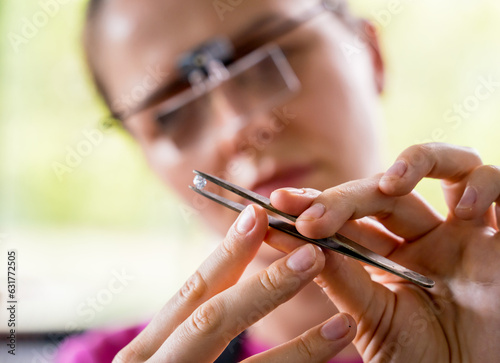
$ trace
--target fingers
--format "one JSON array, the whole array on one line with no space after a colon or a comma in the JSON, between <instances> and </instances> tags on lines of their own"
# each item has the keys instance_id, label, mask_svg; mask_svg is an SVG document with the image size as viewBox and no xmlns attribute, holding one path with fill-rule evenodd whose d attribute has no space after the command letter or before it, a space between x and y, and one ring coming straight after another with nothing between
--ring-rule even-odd
<instances>
[{"instance_id":1,"label":"fingers","mask_svg":"<svg viewBox=\"0 0 500 363\"><path fill-rule=\"evenodd\" d=\"M389 168L381 179L379 185L381 191L386 194L395 196L408 194L416 186L419 181L425 177L441 179L442 183L445 200L450 211L454 211L464 191L467 180L471 172L476 168L483 164L478 154L474 149L441 143L430 143L428 144L415 145L408 148L401 153L394 164Z\"/></svg>"},{"instance_id":2,"label":"fingers","mask_svg":"<svg viewBox=\"0 0 500 363\"><path fill-rule=\"evenodd\" d=\"M315 280L338 309L350 314L358 323L358 339L369 331L373 332L374 326L374 322L380 321L381 316L383 316L385 309L391 309L391 303L394 298L394 294L383 285L373 282L369 274L360 263L352 259L332 251L325 251L326 262L325 267L319 276ZM391 275L385 273L387 283L394 281L400 281Z\"/></svg>"},{"instance_id":3,"label":"fingers","mask_svg":"<svg viewBox=\"0 0 500 363\"><path fill-rule=\"evenodd\" d=\"M307 244L296 250L291 254L275 262L266 269L215 296L196 309L190 317L177 328L154 355L152 361L164 361L168 356L168 360L193 362L198 361L211 361L215 360L234 337L272 311L278 306L292 297L315 277L323 269L325 258L320 248Z\"/></svg>"},{"instance_id":4,"label":"fingers","mask_svg":"<svg viewBox=\"0 0 500 363\"><path fill-rule=\"evenodd\" d=\"M405 240L395 235L383 227L375 220L371 218L363 218L358 220L349 221L339 229L338 233L351 239L375 252L376 253L385 257L389 257L395 249L399 247ZM267 233L265 238L265 242L275 248L283 252L288 253L306 242L286 234L277 230L270 228Z\"/></svg>"},{"instance_id":5,"label":"fingers","mask_svg":"<svg viewBox=\"0 0 500 363\"><path fill-rule=\"evenodd\" d=\"M172 297L146 328L123 350L119 353L117 361L134 362L147 360L182 322L189 317L196 308L213 296L233 285L237 282L247 265L254 257L260 247L267 230L268 221L266 212L260 207L251 205L244 210L230 229L225 239L189 279L173 298Z\"/></svg>"},{"instance_id":6,"label":"fingers","mask_svg":"<svg viewBox=\"0 0 500 363\"><path fill-rule=\"evenodd\" d=\"M317 190L309 188L296 189L294 188L282 188L272 192L270 197L271 203L274 207L291 215L297 216L310 206L314 199L322 193Z\"/></svg>"},{"instance_id":7,"label":"fingers","mask_svg":"<svg viewBox=\"0 0 500 363\"><path fill-rule=\"evenodd\" d=\"M401 281L399 278L385 272L375 271L377 277L371 274L358 261L332 251L325 250L324 253L326 258L325 267L314 281L320 286L337 308L353 316L358 323L356 340L358 344L361 337L371 337L377 326L377 322L381 320L387 307L391 308L394 301L394 294L383 285ZM266 242L274 246L278 245L285 251L295 244L301 244L300 240L277 231L270 230L266 236ZM374 276L376 281L381 281L382 285L373 281Z\"/></svg>"},{"instance_id":8,"label":"fingers","mask_svg":"<svg viewBox=\"0 0 500 363\"><path fill-rule=\"evenodd\" d=\"M415 145L408 148L401 153L394 164L387 171L381 179L379 184L381 191L388 195L404 195L410 193L421 179L426 177L442 179L450 183L456 183L460 182L467 177L469 173L483 163L474 149L439 143L428 143L430 144ZM452 209L456 207L456 199Z\"/></svg>"},{"instance_id":9,"label":"fingers","mask_svg":"<svg viewBox=\"0 0 500 363\"><path fill-rule=\"evenodd\" d=\"M498 228L497 218L490 205L499 200L500 192L500 173L498 167L489 165L482 165L482 161L474 149L439 143L432 143L412 146L401 153L397 160L380 180L379 186L381 191L388 195L404 195L410 192L422 178L427 177L442 179L445 199L451 213L461 219L474 220L492 225Z\"/></svg>"},{"instance_id":10,"label":"fingers","mask_svg":"<svg viewBox=\"0 0 500 363\"><path fill-rule=\"evenodd\" d=\"M401 197L388 196L380 191L378 186L380 175L372 178L349 182L327 190L314 199L308 194L303 196L283 190L275 198L276 207L282 207L291 203L283 201L289 195L302 209L309 204L306 210L302 210L296 222L296 227L299 232L310 238L322 238L330 236L337 232L349 219L357 219L367 216L375 216L391 232L407 240L413 240L433 229L441 222L441 217L421 198L415 192ZM290 209L283 211L289 213ZM299 201L301 197L305 201Z\"/></svg>"},{"instance_id":11,"label":"fingers","mask_svg":"<svg viewBox=\"0 0 500 363\"><path fill-rule=\"evenodd\" d=\"M383 320L386 309L390 310L394 305L394 294L383 285L399 282L399 278L387 273L380 274L380 270L375 272L379 274L376 279L382 281L382 285L372 280L374 276L369 273L360 263L350 258L332 251L325 250L324 253L326 258L325 267L314 281L320 286L337 308L353 316L358 323L357 327L356 344L360 343L362 339L365 343L370 340L378 326L377 322ZM277 231L270 230L266 236L266 242L274 245L279 244L284 250L295 243L302 243L297 239Z\"/></svg>"},{"instance_id":12,"label":"fingers","mask_svg":"<svg viewBox=\"0 0 500 363\"><path fill-rule=\"evenodd\" d=\"M320 362L325 362L335 356L351 342L356 335L356 325L354 320L350 315L339 313L324 323L309 330L300 336L284 344L260 354L254 356L244 361L245 363L262 362L271 362L276 363L281 362L285 363Z\"/></svg>"},{"instance_id":13,"label":"fingers","mask_svg":"<svg viewBox=\"0 0 500 363\"><path fill-rule=\"evenodd\" d=\"M469 176L465 190L455 210L455 215L462 219L468 220L481 217L486 214L491 207L493 203L500 203L500 170L498 167L489 165L483 165L476 168ZM496 224L496 220L493 222Z\"/></svg>"}]
</instances>

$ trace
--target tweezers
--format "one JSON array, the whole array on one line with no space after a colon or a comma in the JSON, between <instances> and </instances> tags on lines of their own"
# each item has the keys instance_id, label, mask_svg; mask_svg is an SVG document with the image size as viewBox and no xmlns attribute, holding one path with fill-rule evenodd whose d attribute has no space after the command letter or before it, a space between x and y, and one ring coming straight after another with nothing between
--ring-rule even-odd
<instances>
[{"instance_id":1,"label":"tweezers","mask_svg":"<svg viewBox=\"0 0 500 363\"><path fill-rule=\"evenodd\" d=\"M269 225L273 228L308 242L353 258L365 263L386 271L416 284L422 287L430 288L434 286L435 282L427 277L406 268L382 256L377 254L342 235L337 233L331 237L319 239L314 239L304 236L298 232L294 225L278 218L268 215ZM285 213L273 207L269 199L252 191L246 189L209 174L194 170L193 172L206 180L211 182L260 206L271 212L276 214L293 223L296 223L296 217ZM189 186L193 191L226 207L235 211L240 212L244 210L246 206L242 204L235 202L199 187Z\"/></svg>"}]
</instances>

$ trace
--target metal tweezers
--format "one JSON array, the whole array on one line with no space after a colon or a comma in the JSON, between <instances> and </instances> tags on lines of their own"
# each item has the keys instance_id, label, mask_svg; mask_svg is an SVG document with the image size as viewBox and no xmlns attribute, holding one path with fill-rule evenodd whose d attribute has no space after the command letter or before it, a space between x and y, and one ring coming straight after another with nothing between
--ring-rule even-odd
<instances>
[{"instance_id":1,"label":"metal tweezers","mask_svg":"<svg viewBox=\"0 0 500 363\"><path fill-rule=\"evenodd\" d=\"M319 239L314 239L304 236L298 232L294 225L286 222L268 214L269 225L273 228L303 240L334 251L358 260L386 271L412 282L422 287L430 288L434 286L435 282L427 277L406 268L364 247L344 236L337 233L331 237ZM280 216L294 223L296 222L296 217L285 213L277 209L272 206L269 199L256 193L209 174L194 170L193 172L206 180L211 182L252 202L261 206L267 210ZM222 205L235 211L240 212L244 210L246 206L242 204L227 199L216 194L201 188L189 186L193 191Z\"/></svg>"}]
</instances>

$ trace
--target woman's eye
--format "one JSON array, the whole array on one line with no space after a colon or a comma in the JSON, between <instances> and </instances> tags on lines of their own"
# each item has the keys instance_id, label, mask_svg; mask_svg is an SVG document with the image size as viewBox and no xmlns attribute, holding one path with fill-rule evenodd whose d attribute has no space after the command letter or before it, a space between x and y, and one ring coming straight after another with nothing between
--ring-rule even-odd
<instances>
[{"instance_id":1,"label":"woman's eye","mask_svg":"<svg viewBox=\"0 0 500 363\"><path fill-rule=\"evenodd\" d=\"M157 118L158 123L163 127L166 127L173 126L177 121L180 117L180 115L182 112L181 108L179 108L174 110L164 113L158 115Z\"/></svg>"},{"instance_id":2,"label":"woman's eye","mask_svg":"<svg viewBox=\"0 0 500 363\"><path fill-rule=\"evenodd\" d=\"M158 114L157 119L158 123L164 127L169 128L181 126L191 122L195 118L203 116L203 113L207 111L207 105L209 108L209 96L205 94L190 101L170 111Z\"/></svg>"},{"instance_id":3,"label":"woman's eye","mask_svg":"<svg viewBox=\"0 0 500 363\"><path fill-rule=\"evenodd\" d=\"M285 56L286 58L293 57L298 52L296 48L297 47L290 46L282 47L284 46L280 47L280 48Z\"/></svg>"}]
</instances>

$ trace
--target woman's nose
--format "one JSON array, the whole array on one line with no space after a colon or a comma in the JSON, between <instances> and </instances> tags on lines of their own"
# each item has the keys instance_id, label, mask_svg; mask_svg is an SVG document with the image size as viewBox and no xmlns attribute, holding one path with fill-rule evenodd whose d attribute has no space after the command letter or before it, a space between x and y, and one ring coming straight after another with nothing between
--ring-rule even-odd
<instances>
[{"instance_id":1,"label":"woman's nose","mask_svg":"<svg viewBox=\"0 0 500 363\"><path fill-rule=\"evenodd\" d=\"M220 153L228 157L235 154L248 153L249 148L255 149L253 153L263 151L264 147L268 141L270 132L272 132L273 122L274 116L271 110L257 110L244 114L238 112L238 110L225 99L222 107L218 110L215 130L214 135L214 140Z\"/></svg>"}]
</instances>

